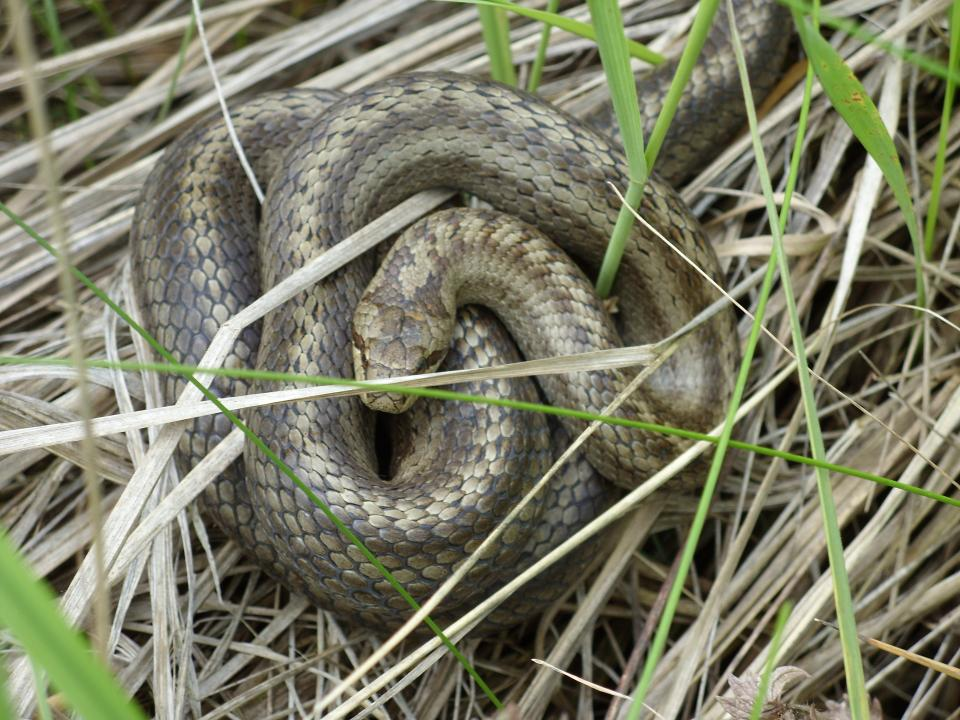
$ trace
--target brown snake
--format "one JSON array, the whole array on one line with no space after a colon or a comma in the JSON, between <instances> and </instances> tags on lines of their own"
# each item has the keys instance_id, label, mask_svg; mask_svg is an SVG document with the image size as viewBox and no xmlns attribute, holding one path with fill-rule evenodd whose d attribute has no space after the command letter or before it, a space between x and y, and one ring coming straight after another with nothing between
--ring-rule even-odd
<instances>
[{"instance_id":1,"label":"brown snake","mask_svg":"<svg viewBox=\"0 0 960 720\"><path fill-rule=\"evenodd\" d=\"M517 338L526 356L591 349L602 334L604 343L621 343L583 277L549 241L554 241L594 275L620 205L608 186L626 187L625 160L608 138L539 99L498 84L454 74L414 74L380 81L346 97L330 91L298 89L265 94L236 109L232 119L258 179L269 180L264 206L259 209L219 117L200 123L171 145L146 181L131 236L138 293L148 328L181 362L197 364L220 324L266 289L402 200L425 188L444 187L473 193L495 211L443 212L411 227L407 236L427 238L427 244L395 251L388 276L405 275L409 288L433 273L418 263L434 253L431 237L445 234L449 260L486 268L486 279L466 287L492 287L505 317L524 298L572 316L526 322L536 341ZM264 407L245 414L250 427L297 472L419 601L430 595L540 477L565 441L564 429L536 414L480 405L422 400L384 427L393 447L388 469L378 457L374 415L355 397ZM395 627L411 610L379 573L269 461L248 447L243 463L218 479L205 493L205 509L270 573L323 607L376 627ZM363 256L269 315L262 326L245 330L225 366L345 377L352 375L352 315L373 273L373 258ZM582 456L575 458L440 608L439 617L448 619L476 603L596 516L613 498L608 485ZM733 318L723 313L701 328L644 384L625 413L634 417L703 431L722 417L737 352ZM622 309L616 325L624 344L639 344L662 339L715 299L715 292L663 243L637 227L628 244L614 291ZM743 124L738 81L721 12L666 151L672 177ZM636 485L684 446L670 437L606 426L585 453L600 472L621 484ZM782 8L765 0L743 0L737 11L756 93L766 92L783 60ZM701 267L718 278L718 263L697 222L671 188L656 177L649 180L641 213ZM519 356L491 314L469 306L461 311L443 368L514 362ZM553 568L496 612L487 627L516 623L558 597L585 567L590 549ZM356 340L368 373L393 372L375 364L408 346L412 372L424 358L413 350L417 326L387 306L365 314L391 337ZM540 381L544 394L555 403L599 412L622 385L624 373L597 372ZM179 462L191 466L231 430L230 422L220 416L198 420L180 445ZM537 386L527 379L484 381L453 389L537 401ZM668 68L638 86L646 118L653 115ZM275 387L217 379L213 388L221 396ZM428 284L419 299L429 310L442 292ZM168 376L163 394L174 400L184 381ZM471 290L442 290L473 303L483 299ZM528 267L526 280L507 280L513 265ZM599 111L592 120L609 130L609 111ZM467 247L503 235L507 245Z\"/></svg>"}]
</instances>

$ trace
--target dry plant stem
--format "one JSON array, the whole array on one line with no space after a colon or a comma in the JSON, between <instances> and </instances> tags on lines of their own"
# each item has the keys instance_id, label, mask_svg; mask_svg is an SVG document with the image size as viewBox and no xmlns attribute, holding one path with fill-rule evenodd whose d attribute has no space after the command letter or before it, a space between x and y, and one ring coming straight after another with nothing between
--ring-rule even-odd
<instances>
[{"instance_id":1,"label":"dry plant stem","mask_svg":"<svg viewBox=\"0 0 960 720\"><path fill-rule=\"evenodd\" d=\"M960 680L960 669L941 662L924 657L916 653L876 639L860 635L860 640L886 652L924 666L954 680ZM942 624L945 628L954 625L960 618L960 607L943 619ZM831 623L827 623L831 627L835 626Z\"/></svg>"},{"instance_id":2,"label":"dry plant stem","mask_svg":"<svg viewBox=\"0 0 960 720\"><path fill-rule=\"evenodd\" d=\"M647 537L660 513L660 508L647 504L639 508L623 521L619 537L606 562L584 598L578 601L576 610L545 661L552 667L544 665L538 668L535 675L518 703L523 717L541 717L553 693L561 681L561 677L553 668L565 668L576 654L584 637L589 637L588 629L595 621L636 550Z\"/></svg>"},{"instance_id":3,"label":"dry plant stem","mask_svg":"<svg viewBox=\"0 0 960 720\"><path fill-rule=\"evenodd\" d=\"M680 555L676 554L670 570L664 578L659 591L640 632L635 639L629 658L626 662L616 689L620 693L626 695L635 681L636 675L639 669L642 656L647 650L658 621L666 604L669 594L669 590L673 583L679 569ZM617 720L622 703L621 699L615 699L608 710L605 720Z\"/></svg>"},{"instance_id":4,"label":"dry plant stem","mask_svg":"<svg viewBox=\"0 0 960 720\"><path fill-rule=\"evenodd\" d=\"M645 345L590 352L541 360L524 361L486 368L455 370L368 381L372 384L383 384L413 387L434 387L484 379L521 377L648 365L657 361L661 354L655 347ZM90 430L93 438L178 422L219 412L219 408L210 401L201 401L187 406L167 406L96 418L92 422ZM78 440L82 437L82 426L76 422L63 422L4 431L0 431L0 456L42 447L47 448ZM232 411L267 405L326 398L355 396L368 391L353 385L329 385L259 393L221 399L222 404Z\"/></svg>"},{"instance_id":5,"label":"dry plant stem","mask_svg":"<svg viewBox=\"0 0 960 720\"><path fill-rule=\"evenodd\" d=\"M239 161L256 196L258 203L262 205L264 198L264 194L237 135L236 130L233 124L207 38L199 0L192 0L192 6L197 32L216 95L230 140Z\"/></svg>"},{"instance_id":6,"label":"dry plant stem","mask_svg":"<svg viewBox=\"0 0 960 720\"><path fill-rule=\"evenodd\" d=\"M37 78L49 77L76 68L81 68L111 57L115 57L150 44L160 42L181 36L192 20L188 14L177 18L88 45L35 63L33 71ZM210 23L274 5L279 4L279 0L236 0L203 11L203 16L206 22ZM14 88L26 82L26 71L22 68L0 74L0 91Z\"/></svg>"},{"instance_id":7,"label":"dry plant stem","mask_svg":"<svg viewBox=\"0 0 960 720\"><path fill-rule=\"evenodd\" d=\"M222 85L224 96L230 97L320 51L333 46L359 33L371 32L385 22L420 4L424 0L399 0L386 4L376 0L355 0L288 32L281 42L262 58L230 76ZM199 118L217 104L217 97L210 93L205 93L188 103L161 122L115 150L113 157L103 165L110 170L139 158ZM144 96L122 101L100 113L94 113L55 131L52 137L53 151L61 152L98 136L101 121L115 122L123 118L129 121L141 114L162 104L167 94L166 88L158 88ZM0 177L10 176L37 163L38 152L36 145L28 143L0 157Z\"/></svg>"},{"instance_id":8,"label":"dry plant stem","mask_svg":"<svg viewBox=\"0 0 960 720\"><path fill-rule=\"evenodd\" d=\"M942 634L956 625L960 617L960 608L953 612L948 614L930 631L929 635L905 650L874 639L862 638L864 641L889 653L897 656L897 660L893 662L872 678L870 683L872 687L879 687L891 674L904 671L904 663L908 661L935 668L937 672L952 679L960 680L960 672L958 668L934 662L916 654L929 639L937 634ZM945 583L951 586L942 588L947 600L953 599L960 588L960 577L955 575L952 583Z\"/></svg>"},{"instance_id":9,"label":"dry plant stem","mask_svg":"<svg viewBox=\"0 0 960 720\"><path fill-rule=\"evenodd\" d=\"M240 717L238 713L249 708L249 704L263 695L265 690L269 690L272 686L278 684L303 672L312 670L323 658L322 656L314 656L294 664L282 671L274 673L266 683L257 684L245 690L239 692L228 701L221 704L214 710L202 716L199 720L217 720L225 717L229 718Z\"/></svg>"},{"instance_id":10,"label":"dry plant stem","mask_svg":"<svg viewBox=\"0 0 960 720\"><path fill-rule=\"evenodd\" d=\"M855 569L862 567L875 544L884 540L886 528L895 518L905 499L902 493L891 493L871 517L868 523L849 545L845 553L845 561L848 567ZM796 651L810 629L810 624L830 603L832 598L829 575L823 575L817 579L815 585L796 606L791 625L784 634L781 652L787 656ZM921 449L926 455L934 454L943 446L945 437L949 437L960 424L960 387L955 386L947 403L934 428L921 445ZM920 480L924 462L919 458L913 457L900 480L914 485ZM760 672L764 656L763 652L744 670L748 672Z\"/></svg>"},{"instance_id":11,"label":"dry plant stem","mask_svg":"<svg viewBox=\"0 0 960 720\"><path fill-rule=\"evenodd\" d=\"M720 298L669 337L653 345L635 346L589 352L540 360L526 361L488 368L439 372L423 375L405 376L373 383L414 387L429 387L486 378L525 377L545 374L610 369L651 364L660 361L662 353L710 318L724 306L727 300ZM187 406L173 406L124 413L93 419L91 433L97 437L176 422L218 412L219 408L208 400ZM76 421L0 431L0 455L44 447L52 447L80 439L83 428ZM323 397L343 397L364 392L354 386L334 385L254 394L220 400L228 409L237 410L274 403L301 401ZM759 275L755 274L734 287L727 296L736 298L750 289Z\"/></svg>"},{"instance_id":12,"label":"dry plant stem","mask_svg":"<svg viewBox=\"0 0 960 720\"><path fill-rule=\"evenodd\" d=\"M171 573L174 562L170 559L174 525L163 528L163 537L154 543L155 554L144 554L137 558L131 571L124 577L120 595L114 606L113 623L107 649L110 656L115 656L123 639L123 623L135 598L137 587L149 561L150 566L151 600L164 609L175 603L170 594L153 590L157 579ZM166 638L169 622L155 610L154 626L158 628L153 637L157 651L153 654L155 707L157 717L170 717L177 714L166 709L174 703L169 699L173 694L172 682L168 682L171 664L168 655L174 643ZM102 311L105 351L108 359L119 360L122 354L116 334L122 321L110 308L104 307ZM118 407L121 411L131 411L134 406L126 377L121 371L112 372L112 381ZM141 461L147 452L142 433L134 431L125 434L126 443L134 467ZM129 263L124 263L115 287L120 286L125 302L132 307L136 321L136 308L130 297L129 274ZM144 393L148 406L151 395L150 378L145 378ZM160 489L159 485L149 502L155 502ZM174 608L170 615L180 617ZM108 586L114 582L108 578Z\"/></svg>"},{"instance_id":13,"label":"dry plant stem","mask_svg":"<svg viewBox=\"0 0 960 720\"><path fill-rule=\"evenodd\" d=\"M352 58L318 75L304 83L303 87L337 87L348 93L358 90L365 85L415 68L447 70L452 69L448 62L429 63L429 59L444 51L461 46L479 34L481 28L473 7L404 34L381 46L369 50L356 58Z\"/></svg>"},{"instance_id":14,"label":"dry plant stem","mask_svg":"<svg viewBox=\"0 0 960 720\"><path fill-rule=\"evenodd\" d=\"M175 61L165 63L134 89L119 103L115 103L105 110L94 112L66 128L90 129L91 120L102 116L102 122L96 122L96 133L87 132L83 141L65 145L59 155L60 168L66 173L114 137L117 132L126 129L131 118L118 111L118 106L122 103L132 108L141 100L146 99L150 110L154 108L161 97L166 98L170 91L168 86L176 65ZM261 10L257 9L237 16L231 16L216 25L210 35L214 37L210 46L217 47L227 41L248 24ZM104 165L109 166L109 162L98 166L76 178L75 182L80 189L91 184L104 173ZM28 192L20 192L8 202L13 208L32 207L35 194ZM181 92L196 86L201 80L199 73L194 73L190 82L179 82ZM125 34L124 37L135 34L151 20L147 18ZM133 211L132 203L126 202L129 213ZM71 131L64 128L59 128L57 134Z\"/></svg>"},{"instance_id":15,"label":"dry plant stem","mask_svg":"<svg viewBox=\"0 0 960 720\"><path fill-rule=\"evenodd\" d=\"M864 238L865 244L880 250L892 258L902 262L912 262L914 256L875 237L868 236ZM954 286L960 287L960 279L956 274L949 272L943 268L929 261L925 261L922 265L922 269L933 278ZM956 217L960 218L960 214Z\"/></svg>"},{"instance_id":16,"label":"dry plant stem","mask_svg":"<svg viewBox=\"0 0 960 720\"><path fill-rule=\"evenodd\" d=\"M765 473L748 511L731 546L726 552L721 566L700 614L686 634L693 639L700 637L718 622L721 613L730 603L728 595L737 592L731 585L764 507L764 503L773 487L775 481L783 470L783 463L779 458L775 458ZM697 641L686 643L683 653L677 662L681 668L694 668L703 660L702 651ZM779 447L788 447L793 443L802 419L802 408L797 406L784 432ZM727 672L721 673L722 682L736 668L739 658L747 653L752 644L743 642L743 647L729 666ZM756 632L766 626L756 621ZM724 647L714 647L713 652L720 653ZM720 691L719 686L710 695L717 695ZM775 603L769 603L770 607L775 607Z\"/></svg>"},{"instance_id":17,"label":"dry plant stem","mask_svg":"<svg viewBox=\"0 0 960 720\"><path fill-rule=\"evenodd\" d=\"M308 601L299 596L294 596L286 606L258 633L253 644L266 646L287 629L294 620L310 607ZM213 693L254 659L253 655L243 654L238 654L219 667L217 671L202 680L200 684L201 696L208 696Z\"/></svg>"},{"instance_id":18,"label":"dry plant stem","mask_svg":"<svg viewBox=\"0 0 960 720\"><path fill-rule=\"evenodd\" d=\"M94 624L91 641L103 660L107 660L106 646L109 623L108 597L106 592L103 538L100 532L103 522L102 494L97 469L97 451L88 427L93 413L92 401L86 376L85 351L83 345L76 291L70 270L71 261L67 251L67 227L62 213L59 186L60 174L48 141L50 129L42 89L34 70L37 60L27 8L18 0L7 0L8 16L18 22L13 37L15 51L24 79L23 94L28 107L31 133L40 144L40 177L46 189L47 201L52 219L54 232L53 243L60 251L60 288L66 308L65 313L67 334L70 342L70 356L77 373L77 383L81 404L80 413L84 431L80 446L84 462L83 476L88 495L87 499L90 522L93 532L92 545L95 582L94 593Z\"/></svg>"},{"instance_id":19,"label":"dry plant stem","mask_svg":"<svg viewBox=\"0 0 960 720\"><path fill-rule=\"evenodd\" d=\"M449 701L456 684L461 681L458 664L454 657L448 655L439 662L430 683L426 683L418 689L418 702L414 709L413 716L425 720L434 720L442 715Z\"/></svg>"},{"instance_id":20,"label":"dry plant stem","mask_svg":"<svg viewBox=\"0 0 960 720\"><path fill-rule=\"evenodd\" d=\"M110 124L110 114L106 114L103 123L96 136L75 148L67 148L60 156L62 165L65 169L74 167L86 156L92 153L115 136L117 132L126 128L128 123L123 120L117 120ZM154 89L159 87L166 94L171 91L165 86L169 83L176 63L166 63L153 73L134 90L127 95L127 100L135 100L140 97L156 97ZM236 33L245 27L255 18L258 10L229 19L216 25L208 34L211 48L217 48L234 37ZM87 183L95 179L103 171L99 166L77 178L78 183Z\"/></svg>"},{"instance_id":21,"label":"dry plant stem","mask_svg":"<svg viewBox=\"0 0 960 720\"><path fill-rule=\"evenodd\" d=\"M621 694L616 691L588 680L581 676L579 676L552 665L546 661L534 659L533 662L560 676L572 679L585 688L594 691L610 695L617 699L629 699L629 696ZM580 716L587 717L581 711Z\"/></svg>"},{"instance_id":22,"label":"dry plant stem","mask_svg":"<svg viewBox=\"0 0 960 720\"><path fill-rule=\"evenodd\" d=\"M311 262L294 275L285 279L223 324L204 355L202 364L207 367L219 367L242 329L261 318L276 307L417 219L449 198L451 193L444 191L426 191L413 196ZM150 448L143 462L135 471L115 508L103 526L104 565L111 568L124 541L178 443L185 424L164 427ZM91 552L85 558L61 600L62 610L69 623L78 623L86 612L89 600L95 586L95 555ZM18 698L18 711L26 715L33 702L32 679L27 659L20 659L10 672L10 686L13 697ZM200 400L200 390L188 384L177 400L177 405L189 405ZM200 375L196 379L205 384L210 382L211 377Z\"/></svg>"},{"instance_id":23,"label":"dry plant stem","mask_svg":"<svg viewBox=\"0 0 960 720\"><path fill-rule=\"evenodd\" d=\"M282 71L296 66L298 62L349 39L365 36L388 21L397 17L421 4L425 0L397 0L391 3L383 3L378 0L356 0L339 6L319 18L314 18L271 39L268 44L269 49L262 58L235 72L222 83L223 95L228 98ZM217 96L206 93L169 116L162 122L119 150L120 157L136 148L155 147L196 120L218 103Z\"/></svg>"},{"instance_id":24,"label":"dry plant stem","mask_svg":"<svg viewBox=\"0 0 960 720\"><path fill-rule=\"evenodd\" d=\"M107 584L112 586L121 580L132 562L145 551L155 535L170 523L224 470L242 454L245 437L242 432L235 428L199 463L143 518L125 540L110 568Z\"/></svg>"}]
</instances>

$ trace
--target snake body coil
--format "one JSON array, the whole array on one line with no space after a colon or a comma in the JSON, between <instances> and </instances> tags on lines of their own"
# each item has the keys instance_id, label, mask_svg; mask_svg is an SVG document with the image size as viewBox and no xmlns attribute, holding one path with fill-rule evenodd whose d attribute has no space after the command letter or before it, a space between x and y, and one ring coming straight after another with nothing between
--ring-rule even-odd
<instances>
[{"instance_id":1,"label":"snake body coil","mask_svg":"<svg viewBox=\"0 0 960 720\"><path fill-rule=\"evenodd\" d=\"M624 158L611 142L542 100L495 83L449 74L419 74L391 78L342 98L325 91L291 90L263 96L239 108L232 120L259 179L270 179L261 218L220 120L203 122L171 146L148 179L135 218L132 239L139 296L151 332L184 363L197 363L221 323L275 283L402 200L425 188L444 187L470 192L557 243L593 274L620 209L608 186L626 187ZM389 483L382 479L374 441L374 416L354 397L261 408L246 414L248 424L368 546L418 600L428 596L481 541L547 467L563 438L562 428L548 429L542 417L501 408L420 400L391 430L396 451ZM243 467L224 474L204 495L207 511L272 574L322 606L379 627L393 627L410 611L380 574L268 460L248 448ZM243 334L226 366L256 366L265 370L350 377L352 373L352 314L373 273L372 258L362 257L297 297ZM611 500L608 486L580 456L477 566L437 615L449 618L482 598L592 519ZM643 387L632 414L668 424L704 430L720 417L730 387L737 346L732 318L723 313L702 328ZM715 299L712 290L673 252L639 228L632 232L614 290L624 311L619 330L628 345L658 341ZM590 455L602 472L622 483L637 483L683 446L663 436L606 428L602 440L608 450ZM716 260L697 223L671 188L655 178L649 180L641 213L701 267L719 277ZM469 307L462 311L445 368L518 360L495 320ZM491 619L490 627L518 621L557 597L587 562L585 553L554 569ZM191 465L230 431L230 422L220 417L199 420L180 446L180 461ZM527 380L496 380L454 389L536 400L537 389ZM598 373L581 409L601 410L607 380ZM222 395L275 388L218 379L214 391ZM168 399L175 398L183 383L171 377L163 388Z\"/></svg>"}]
</instances>

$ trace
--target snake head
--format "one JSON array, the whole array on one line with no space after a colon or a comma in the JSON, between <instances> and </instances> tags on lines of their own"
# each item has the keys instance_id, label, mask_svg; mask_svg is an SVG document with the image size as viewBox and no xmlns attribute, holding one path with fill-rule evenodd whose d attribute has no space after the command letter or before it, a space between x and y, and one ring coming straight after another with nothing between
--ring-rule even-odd
<instances>
[{"instance_id":1,"label":"snake head","mask_svg":"<svg viewBox=\"0 0 960 720\"><path fill-rule=\"evenodd\" d=\"M430 373L435 371L445 357L452 328L452 321L425 314L416 309L405 309L395 306L382 306L362 300L355 310L352 337L355 378L359 380L386 380L407 375ZM370 408L380 412L399 413L406 411L416 399L414 395L387 392L363 393L360 399Z\"/></svg>"}]
</instances>

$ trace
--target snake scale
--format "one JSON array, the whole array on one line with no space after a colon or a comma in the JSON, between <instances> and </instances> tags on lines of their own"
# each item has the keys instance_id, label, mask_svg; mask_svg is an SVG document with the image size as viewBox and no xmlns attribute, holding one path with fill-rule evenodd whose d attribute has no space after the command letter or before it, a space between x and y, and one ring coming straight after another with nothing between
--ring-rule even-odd
<instances>
[{"instance_id":1,"label":"snake scale","mask_svg":"<svg viewBox=\"0 0 960 720\"><path fill-rule=\"evenodd\" d=\"M233 110L232 119L255 173L268 190L260 209L218 116L202 121L169 146L142 189L131 236L137 294L148 328L181 362L197 364L221 323L278 281L408 196L441 186L474 194L492 209L468 211L445 210L412 226L379 275L412 286L440 275L420 264L445 243L444 261L458 278L479 268L486 280L420 290L420 308L467 301L494 306L516 333L533 332L534 340L517 339L526 357L591 349L596 342L638 344L661 339L715 299L713 292L684 262L640 227L633 230L614 290L622 309L615 326L589 290L588 281L551 242L560 246L593 276L620 207L608 184L624 189L628 179L607 106L592 114L593 129L538 98L496 83L449 73L419 73L382 80L346 96L326 90L294 89L262 95ZM564 427L535 414L490 406L422 400L390 421L379 420L357 397L265 407L245 413L249 426L298 473L419 601L430 595L545 471L577 424ZM205 491L204 509L272 575L319 605L360 623L388 630L403 621L410 609L362 555L254 448ZM419 326L387 304L359 311L370 331L393 333L385 338L359 337L351 319L374 271L374 259L364 255L243 332L225 366L350 377L355 351L369 376L399 371L386 363L407 352L411 371L425 364L412 350ZM683 447L670 438L607 426L582 455L576 456L438 610L440 620L457 616L595 517L615 496L605 477L634 486ZM720 418L730 386L737 341L731 316L722 314L700 329L642 386L627 415L702 430ZM743 124L738 82L721 12L665 150L665 169L675 179ZM444 369L506 363L522 359L500 322L486 310L469 304L450 322ZM770 87L783 58L782 8L775 2L743 0L736 10L758 95ZM641 213L701 266L718 277L718 264L696 221L669 185L654 176L648 183ZM508 626L537 612L564 592L597 550L588 548L553 568L493 613L486 627ZM558 404L599 411L629 376L616 371L541 379L541 392ZM225 417L199 418L177 451L181 468L190 467L232 429ZM538 401L540 391L529 378L468 383L454 390ZM669 67L637 85L646 119L654 116ZM270 385L218 378L213 389L222 396L276 388ZM524 298L562 319L508 317ZM167 400L175 399L184 381L167 376L162 389ZM393 447L388 461L376 448L385 435ZM500 306L478 296L493 289ZM506 274L523 269L527 276L509 281ZM443 352L426 351L433 365Z\"/></svg>"}]
</instances>

